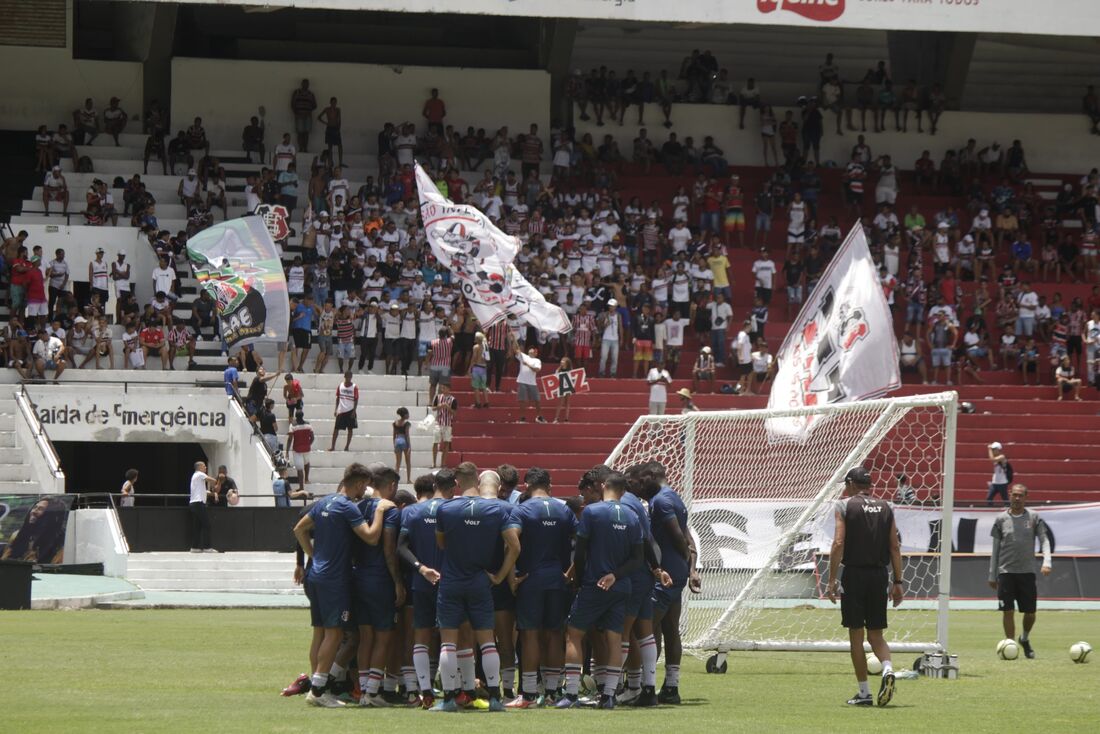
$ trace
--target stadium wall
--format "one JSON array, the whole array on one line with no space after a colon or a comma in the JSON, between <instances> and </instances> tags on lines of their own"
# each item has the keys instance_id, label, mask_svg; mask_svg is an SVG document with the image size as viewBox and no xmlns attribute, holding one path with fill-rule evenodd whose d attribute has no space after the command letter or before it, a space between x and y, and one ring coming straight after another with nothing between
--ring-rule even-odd
<instances>
[{"instance_id":1,"label":"stadium wall","mask_svg":"<svg viewBox=\"0 0 1100 734\"><path fill-rule=\"evenodd\" d=\"M139 114L143 109L143 68L140 62L95 61L72 59L70 49L6 46L0 46L0 68L6 69L3 86L4 93L0 97L0 130L33 130L45 123L52 131L62 122L72 127L72 111L81 106L85 97L92 97L99 110L105 109L111 96L121 98L121 105L130 115ZM132 122L128 131L140 131L140 125Z\"/></svg>"},{"instance_id":2,"label":"stadium wall","mask_svg":"<svg viewBox=\"0 0 1100 734\"><path fill-rule=\"evenodd\" d=\"M916 133L913 118L909 122L909 133L893 132L893 115L888 116L889 133L866 133L866 139L874 155L889 154L902 169L910 170L923 150L929 150L938 167L946 148L963 148L968 138L976 138L979 148L997 141L1007 150L1014 139L1021 139L1031 171L1062 172L1085 172L1094 165L1092 160L1100 149L1098 139L1089 133L1087 119L1082 115L965 112L947 112L941 118L937 134L930 136L925 115L925 134ZM746 130L738 129L739 108L735 105L704 105L678 104L673 106L671 119L679 140L692 135L696 148L701 147L704 137L710 135L725 152L727 160L733 165L764 165L758 113L752 110L746 113ZM581 121L575 110L574 124L578 141L588 132L597 146L607 134L613 135L624 157L630 159L633 139L638 135L637 107L630 107L626 114L626 126L610 123L598 128L594 120ZM825 134L821 142L821 160L835 162L841 169L848 163L857 134L846 129L843 136L835 135L835 115L825 113ZM645 110L648 134L657 149L668 139L668 131L661 125L664 119L659 108L651 103ZM782 121L786 108L775 106L776 115ZM795 121L800 119L795 107Z\"/></svg>"},{"instance_id":3,"label":"stadium wall","mask_svg":"<svg viewBox=\"0 0 1100 734\"><path fill-rule=\"evenodd\" d=\"M544 71L495 69L470 69L305 62L231 61L176 57L172 63L172 117L176 131L189 124L193 116L200 116L214 148L238 148L242 130L261 105L266 106L266 139L270 148L279 142L284 132L294 133L294 122L289 103L291 94L304 78L309 78L319 106L315 117L334 95L343 112L343 141L346 153L377 150L377 134L386 122L413 121L422 132L425 121L420 112L431 88L437 87L447 107L447 123L486 128L488 133L505 124L513 135L536 122L544 133L549 131L550 75ZM323 124L314 121L313 149L318 151L323 137Z\"/></svg>"}]
</instances>

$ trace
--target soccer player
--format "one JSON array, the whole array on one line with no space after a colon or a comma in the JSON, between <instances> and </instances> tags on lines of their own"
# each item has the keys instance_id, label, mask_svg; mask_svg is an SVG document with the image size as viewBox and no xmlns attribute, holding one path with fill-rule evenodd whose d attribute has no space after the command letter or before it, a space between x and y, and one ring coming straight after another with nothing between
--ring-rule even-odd
<instances>
[{"instance_id":1,"label":"soccer player","mask_svg":"<svg viewBox=\"0 0 1100 734\"><path fill-rule=\"evenodd\" d=\"M1043 558L1041 573L1045 576L1050 574L1052 569L1051 548L1048 526L1042 518L1025 507L1028 489L1025 485L1016 482L1009 491L1009 508L995 519L991 534L993 541L989 577L989 585L997 591L1005 638L1015 639L1015 624L1014 613L1017 606L1023 617L1023 631L1018 640L1027 658L1031 659L1036 656L1028 638L1036 620L1037 592L1034 558L1037 539L1040 545Z\"/></svg>"},{"instance_id":2,"label":"soccer player","mask_svg":"<svg viewBox=\"0 0 1100 734\"><path fill-rule=\"evenodd\" d=\"M631 591L631 575L641 565L643 557L643 539L641 526L633 510L621 503L621 498L626 489L626 479L621 473L613 472L603 481L603 501L586 506L581 516L577 530L573 572L580 585L567 622L565 660L566 694L555 705L556 709L578 707L578 693L582 666L584 632L591 628L604 631L607 651L611 653L605 662L618 663L626 607ZM615 694L621 673L621 665L607 663L598 708L613 709L615 705Z\"/></svg>"},{"instance_id":3,"label":"soccer player","mask_svg":"<svg viewBox=\"0 0 1100 734\"><path fill-rule=\"evenodd\" d=\"M306 700L309 705L332 708L344 706L328 690L328 677L343 636L341 625L350 616L352 570L351 557L353 536L368 544L377 544L382 536L384 512L394 506L388 499L378 502L374 508L374 515L368 523L355 503L361 498L372 479L371 471L356 462L347 467L337 493L319 500L294 528L294 535L311 562L304 584L311 609L312 626L324 629L323 638L317 652L317 663L311 679L311 689Z\"/></svg>"},{"instance_id":4,"label":"soccer player","mask_svg":"<svg viewBox=\"0 0 1100 734\"><path fill-rule=\"evenodd\" d=\"M376 507L386 502L387 506L384 512L381 543L355 542L352 547L355 616L359 629L359 646L357 656L361 694L360 705L366 707L386 707L391 704L379 692L389 652L389 646L395 623L396 609L404 603L405 590L399 569L396 546L400 522L400 512L392 501L400 476L389 466L373 472L373 494L357 503L364 518L373 515Z\"/></svg>"},{"instance_id":5,"label":"soccer player","mask_svg":"<svg viewBox=\"0 0 1100 734\"><path fill-rule=\"evenodd\" d=\"M423 708L430 709L434 704L431 667L429 651L436 622L438 584L443 563L443 553L436 541L435 536L439 508L454 496L455 480L453 469L439 469L431 480L429 497L405 509L402 516L398 550L402 560L416 572L411 587L413 615L413 659ZM418 497L425 490L417 486Z\"/></svg>"},{"instance_id":6,"label":"soccer player","mask_svg":"<svg viewBox=\"0 0 1100 734\"><path fill-rule=\"evenodd\" d=\"M494 636L497 642L497 649L501 662L501 680L504 700L514 699L515 672L516 601L513 589L509 581L494 586L492 590L494 613ZM486 470L476 477L480 496L500 498L503 493L503 480L495 470ZM497 568L502 565L505 551L504 543L498 541L495 545L489 568ZM471 462L465 462L456 470L459 486L463 487L468 481L465 475L467 471L476 473L476 468ZM515 508L505 500L501 500L510 514Z\"/></svg>"},{"instance_id":7,"label":"soccer player","mask_svg":"<svg viewBox=\"0 0 1100 734\"><path fill-rule=\"evenodd\" d=\"M679 704L681 700L678 689L682 650L680 627L683 589L687 586L694 593L701 591L701 581L695 568L696 552L693 538L688 531L687 510L681 498L667 483L664 466L657 462L650 462L644 470L641 488L649 503L652 535L659 548L662 567L671 578L672 584L667 586L659 580L653 584L653 625L663 639L665 655L665 677L658 696L659 704Z\"/></svg>"},{"instance_id":8,"label":"soccer player","mask_svg":"<svg viewBox=\"0 0 1100 734\"><path fill-rule=\"evenodd\" d=\"M834 604L838 593L841 599L842 625L849 630L850 652L859 688L858 694L846 703L855 706L885 706L891 700L895 685L890 649L882 633L887 627L887 598L891 599L895 608L901 603L904 589L899 537L891 506L885 501L870 497L871 475L864 467L853 467L845 476L844 497L836 507L834 539L831 549L827 596ZM876 700L872 699L867 680L867 665L863 645L865 627L867 640L883 666L881 685ZM893 567L893 584L888 581L888 565ZM838 567L843 562L843 577L838 577Z\"/></svg>"},{"instance_id":9,"label":"soccer player","mask_svg":"<svg viewBox=\"0 0 1100 734\"><path fill-rule=\"evenodd\" d=\"M619 699L619 703L639 707L654 707L658 705L655 687L658 650L654 634L652 589L654 584L668 588L673 583L670 575L660 567L658 558L659 550L652 536L650 517L646 507L634 491L640 492L646 465L636 465L627 470L628 488L620 501L635 512L643 530L645 562L633 575L631 596L627 603L622 646L623 665L627 667L627 688Z\"/></svg>"},{"instance_id":10,"label":"soccer player","mask_svg":"<svg viewBox=\"0 0 1100 734\"><path fill-rule=\"evenodd\" d=\"M464 490L463 495L444 503L437 512L436 541L445 552L437 600L437 612L441 642L440 663L444 700L436 705L438 710L452 712L459 710L455 700L458 687L459 653L457 647L460 625L469 622L481 651L490 711L504 711L500 696L500 658L495 643L492 587L501 584L511 572L520 551L518 530L512 523L508 506L496 498L494 493L484 497L475 485ZM504 561L498 569L491 568L497 537L503 538L505 546Z\"/></svg>"},{"instance_id":11,"label":"soccer player","mask_svg":"<svg viewBox=\"0 0 1100 734\"><path fill-rule=\"evenodd\" d=\"M535 706L538 698L537 682L540 669L548 694L558 679L563 661L563 625L568 607L563 573L568 569L577 519L567 505L550 497L551 477L545 469L533 467L527 471L524 479L529 498L513 510L513 519L517 525L522 548L514 572L509 580L516 598L516 619L521 641L521 695L507 704L507 708L525 709Z\"/></svg>"}]
</instances>

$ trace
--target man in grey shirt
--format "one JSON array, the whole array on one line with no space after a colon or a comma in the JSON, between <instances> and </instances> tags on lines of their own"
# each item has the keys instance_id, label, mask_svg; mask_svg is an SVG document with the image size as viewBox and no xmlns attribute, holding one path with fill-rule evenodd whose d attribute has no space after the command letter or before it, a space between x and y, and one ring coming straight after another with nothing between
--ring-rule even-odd
<instances>
[{"instance_id":1,"label":"man in grey shirt","mask_svg":"<svg viewBox=\"0 0 1100 734\"><path fill-rule=\"evenodd\" d=\"M1051 546L1048 528L1044 520L1035 513L1025 508L1027 488L1024 484L1012 484L1009 494L1010 508L995 519L991 534L993 539L989 578L989 585L997 591L999 608L1002 612L1005 637L1012 640L1015 636L1014 610L1016 606L1023 615L1023 632L1019 640L1027 658L1034 658L1035 654L1029 640L1029 634L1035 623L1037 603L1035 564L1036 542L1038 538L1043 558L1041 573L1048 576L1051 571Z\"/></svg>"}]
</instances>

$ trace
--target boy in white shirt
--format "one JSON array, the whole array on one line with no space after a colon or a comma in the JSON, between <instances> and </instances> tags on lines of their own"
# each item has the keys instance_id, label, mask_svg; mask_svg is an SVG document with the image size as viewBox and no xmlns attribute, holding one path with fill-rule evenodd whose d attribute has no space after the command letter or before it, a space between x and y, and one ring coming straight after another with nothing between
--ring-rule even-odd
<instances>
[{"instance_id":1,"label":"boy in white shirt","mask_svg":"<svg viewBox=\"0 0 1100 734\"><path fill-rule=\"evenodd\" d=\"M660 362L655 362L653 367L649 371L647 379L650 386L649 401L649 415L664 415L667 398L667 385L671 383L671 377L669 373Z\"/></svg>"}]
</instances>

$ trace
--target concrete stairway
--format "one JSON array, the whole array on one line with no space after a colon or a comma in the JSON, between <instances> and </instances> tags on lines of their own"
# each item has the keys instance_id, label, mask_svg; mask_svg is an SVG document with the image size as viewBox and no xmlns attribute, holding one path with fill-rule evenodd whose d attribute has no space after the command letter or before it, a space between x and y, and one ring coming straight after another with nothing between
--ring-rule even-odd
<instances>
[{"instance_id":1,"label":"concrete stairway","mask_svg":"<svg viewBox=\"0 0 1100 734\"><path fill-rule=\"evenodd\" d=\"M24 459L24 451L37 449L19 446L18 438L15 429L15 420L21 420L14 397L14 392L18 387L10 385L0 385L0 494L39 494L41 485L33 478L32 468Z\"/></svg>"},{"instance_id":2,"label":"concrete stairway","mask_svg":"<svg viewBox=\"0 0 1100 734\"><path fill-rule=\"evenodd\" d=\"M153 553L130 554L126 579L146 591L197 591L278 594L302 594L302 589L293 582L294 555L290 553L260 552L242 552L219 554L194 554L187 552L159 552Z\"/></svg>"},{"instance_id":3,"label":"concrete stairway","mask_svg":"<svg viewBox=\"0 0 1100 734\"><path fill-rule=\"evenodd\" d=\"M346 465L354 461L365 463L377 461L393 466L392 422L396 419L396 410L404 405L409 411L411 420L415 423L423 419L428 413L428 377L356 375L354 379L361 392L357 414L358 428L355 432L349 453L342 450L347 434L341 433L334 452L329 451L335 420L333 416L336 386L342 382L342 376L333 374L295 374L303 385L306 418L313 428L316 438L312 452L309 490L318 495L335 491ZM414 426L411 432L413 469L412 478L430 471L432 436L421 431ZM288 416L281 400L282 379L272 384L272 390L276 395L276 413L279 420L280 439L285 443ZM404 466L402 472L402 486L406 486Z\"/></svg>"}]
</instances>

